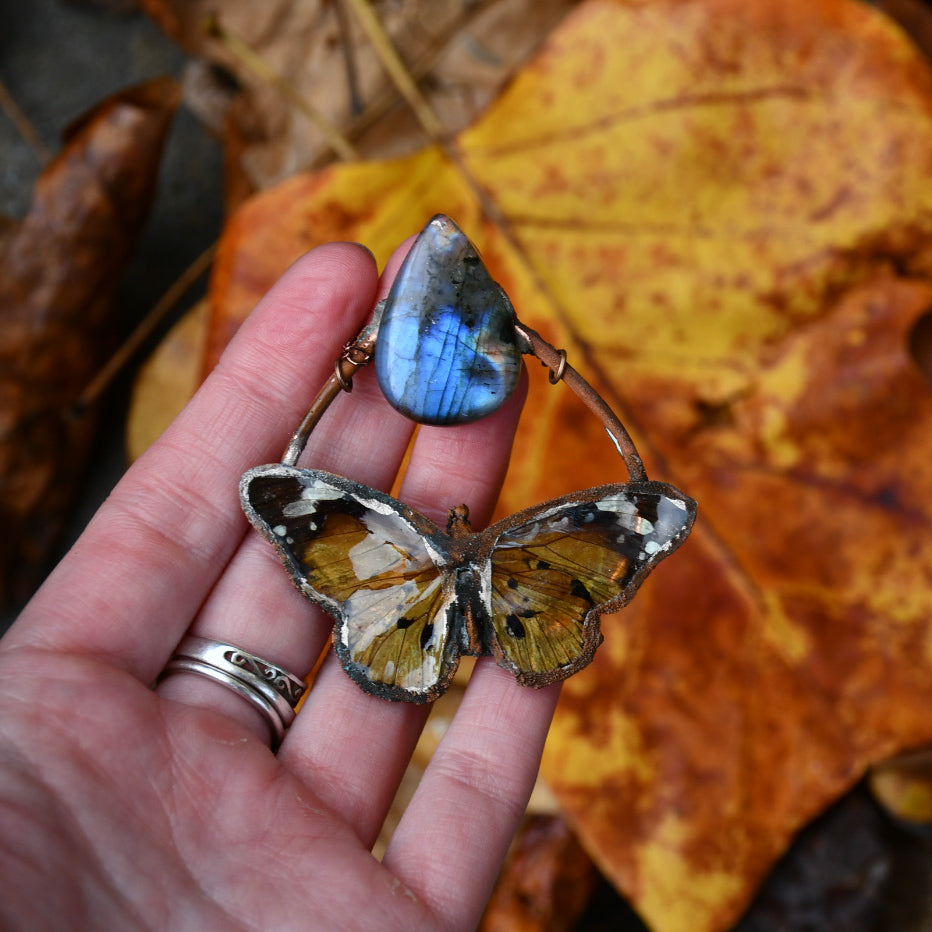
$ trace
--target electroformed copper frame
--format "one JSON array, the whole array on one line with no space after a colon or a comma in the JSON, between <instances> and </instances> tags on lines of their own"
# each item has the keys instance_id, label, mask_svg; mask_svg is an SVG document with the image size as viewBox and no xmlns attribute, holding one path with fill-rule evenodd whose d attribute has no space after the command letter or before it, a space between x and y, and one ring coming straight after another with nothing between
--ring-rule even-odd
<instances>
[{"instance_id":1,"label":"electroformed copper frame","mask_svg":"<svg viewBox=\"0 0 932 932\"><path fill-rule=\"evenodd\" d=\"M578 371L568 362L566 351L557 349L534 330L517 320L514 327L524 355L534 356L550 370L549 378L551 385L563 381L575 393L600 421L625 463L632 483L648 481L643 462L629 433L612 409ZM288 443L281 460L282 465L295 466L306 445L312 431L339 393L352 391L352 379L357 370L370 362L375 349L381 315L386 303L384 299L377 305L371 320L351 342L347 343L341 356L336 360L333 373L317 395Z\"/></svg>"}]
</instances>

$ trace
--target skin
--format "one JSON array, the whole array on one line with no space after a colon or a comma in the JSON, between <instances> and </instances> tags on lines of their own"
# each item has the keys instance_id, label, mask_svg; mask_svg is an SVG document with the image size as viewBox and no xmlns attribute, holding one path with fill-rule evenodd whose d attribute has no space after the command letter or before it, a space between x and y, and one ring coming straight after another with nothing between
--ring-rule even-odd
<instances>
[{"instance_id":1,"label":"skin","mask_svg":"<svg viewBox=\"0 0 932 932\"><path fill-rule=\"evenodd\" d=\"M346 338L364 323L401 261L397 253L380 283L372 256L358 245L332 243L301 258L258 305L200 391L158 443L136 462L0 644L0 927L14 929L232 929L457 930L475 927L530 794L558 689L528 690L486 658L478 663L462 704L380 864L369 853L427 716L427 707L382 701L361 692L328 654L298 718L274 756L266 723L251 705L226 688L185 672L151 686L186 631L230 642L305 676L327 643L330 621L293 589L271 548L247 527L236 497L238 478L249 466L276 461L307 404L327 378ZM473 426L421 429L400 498L442 524L451 505L467 502L476 528L488 521L504 473L525 389L523 383L504 409ZM303 462L381 488L391 487L413 427L386 405L369 370L357 374L353 393L340 396L312 436Z\"/></svg>"}]
</instances>

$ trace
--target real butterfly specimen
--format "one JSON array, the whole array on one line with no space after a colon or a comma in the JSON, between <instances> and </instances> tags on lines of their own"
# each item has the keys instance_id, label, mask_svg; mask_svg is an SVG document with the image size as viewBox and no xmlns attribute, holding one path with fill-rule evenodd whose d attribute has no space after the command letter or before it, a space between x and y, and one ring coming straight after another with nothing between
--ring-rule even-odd
<instances>
[{"instance_id":1,"label":"real butterfly specimen","mask_svg":"<svg viewBox=\"0 0 932 932\"><path fill-rule=\"evenodd\" d=\"M600 617L625 605L654 566L686 540L695 519L696 503L670 485L648 480L638 453L621 422L560 352L518 321L504 291L493 281L470 241L449 218L438 214L416 240L384 304L344 354L289 444L282 463L251 468L241 480L241 498L247 517L277 551L298 589L334 617L333 643L345 670L365 691L390 700L426 702L444 693L463 655L491 655L524 685L538 687L566 678L589 664L601 640ZM350 388L352 373L374 355L379 384L390 403L412 419L433 424L465 423L489 414L504 402L518 380L521 353L532 353L551 369L551 382L565 381L599 417L628 466L629 482L586 489L525 510L476 534L470 528L465 504L452 509L445 529L386 494L338 475L294 466L314 426L338 391Z\"/></svg>"}]
</instances>

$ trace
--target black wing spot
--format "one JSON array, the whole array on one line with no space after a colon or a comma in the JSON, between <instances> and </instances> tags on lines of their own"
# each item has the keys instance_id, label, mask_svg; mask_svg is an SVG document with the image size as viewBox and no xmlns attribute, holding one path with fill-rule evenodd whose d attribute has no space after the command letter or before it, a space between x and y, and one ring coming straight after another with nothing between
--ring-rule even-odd
<instances>
[{"instance_id":1,"label":"black wing spot","mask_svg":"<svg viewBox=\"0 0 932 932\"><path fill-rule=\"evenodd\" d=\"M362 503L348 493L344 493L338 498L317 501L315 514L324 525L328 517L334 514L345 515L358 519L364 519L369 513L369 509Z\"/></svg>"},{"instance_id":2,"label":"black wing spot","mask_svg":"<svg viewBox=\"0 0 932 932\"><path fill-rule=\"evenodd\" d=\"M592 523L601 512L597 506L591 503L582 503L573 508L570 514L572 523L581 528L583 525Z\"/></svg>"},{"instance_id":3,"label":"black wing spot","mask_svg":"<svg viewBox=\"0 0 932 932\"><path fill-rule=\"evenodd\" d=\"M511 589L515 589L519 588L520 583L513 577L509 577L507 581L507 586Z\"/></svg>"},{"instance_id":4,"label":"black wing spot","mask_svg":"<svg viewBox=\"0 0 932 932\"><path fill-rule=\"evenodd\" d=\"M434 630L434 626L432 622L425 625L425 626L421 634L420 641L420 647L425 650L432 637Z\"/></svg>"},{"instance_id":5,"label":"black wing spot","mask_svg":"<svg viewBox=\"0 0 932 932\"><path fill-rule=\"evenodd\" d=\"M415 619L406 617L403 617L397 621L397 628L403 630L407 629L409 627L414 623Z\"/></svg>"},{"instance_id":6,"label":"black wing spot","mask_svg":"<svg viewBox=\"0 0 932 932\"><path fill-rule=\"evenodd\" d=\"M582 600L590 605L594 605L595 601L590 593L583 583L578 578L574 578L570 586L570 594Z\"/></svg>"},{"instance_id":7,"label":"black wing spot","mask_svg":"<svg viewBox=\"0 0 932 932\"><path fill-rule=\"evenodd\" d=\"M535 569L545 571L550 569L552 565L548 562L543 560L538 560Z\"/></svg>"},{"instance_id":8,"label":"black wing spot","mask_svg":"<svg viewBox=\"0 0 932 932\"><path fill-rule=\"evenodd\" d=\"M526 636L526 630L524 625L515 614L511 614L506 617L506 630L513 637L521 639Z\"/></svg>"}]
</instances>

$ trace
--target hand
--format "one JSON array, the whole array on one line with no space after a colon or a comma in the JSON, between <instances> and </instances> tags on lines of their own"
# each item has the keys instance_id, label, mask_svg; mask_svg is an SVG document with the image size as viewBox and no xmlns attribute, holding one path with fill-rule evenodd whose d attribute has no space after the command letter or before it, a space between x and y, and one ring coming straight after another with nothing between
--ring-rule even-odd
<instances>
[{"instance_id":1,"label":"hand","mask_svg":"<svg viewBox=\"0 0 932 932\"><path fill-rule=\"evenodd\" d=\"M228 642L305 676L327 643L329 621L293 588L271 547L247 527L236 496L239 477L249 466L276 461L305 408L327 378L345 340L357 332L387 283L379 283L372 257L358 245L332 244L306 255L287 272L242 327L214 372L165 435L130 470L0 645L0 926L12 929L444 929L471 929L478 920L531 790L558 689L527 690L487 658L479 661L458 713L380 863L370 853L426 717L426 707L381 701L362 692L327 655L305 705L275 755L261 714L235 693L200 676L179 672L151 688L179 641L188 632ZM477 528L488 519L506 466L523 394L523 388L492 417L464 428L421 428L400 498L443 525L448 507L466 501ZM385 404L370 371L362 370L351 395L341 395L313 434L304 461L375 487L390 488L413 428Z\"/></svg>"}]
</instances>

